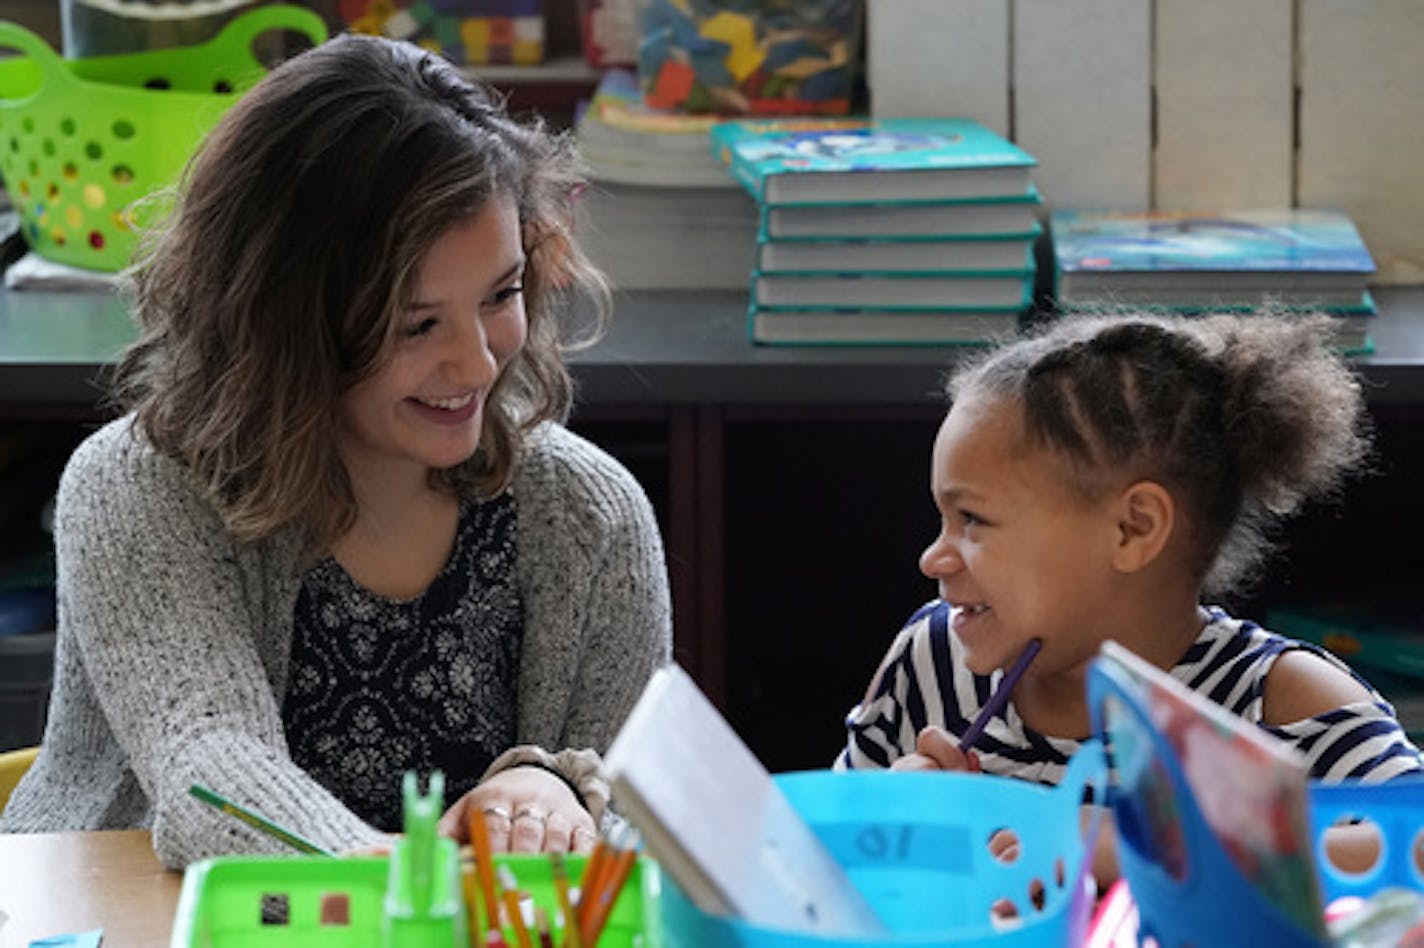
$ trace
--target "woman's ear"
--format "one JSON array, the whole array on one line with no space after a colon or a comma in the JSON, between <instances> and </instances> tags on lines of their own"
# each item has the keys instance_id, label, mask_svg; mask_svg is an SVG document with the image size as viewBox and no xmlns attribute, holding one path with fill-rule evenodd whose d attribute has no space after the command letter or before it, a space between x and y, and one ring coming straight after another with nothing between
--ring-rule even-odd
<instances>
[{"instance_id":1,"label":"woman's ear","mask_svg":"<svg viewBox=\"0 0 1424 948\"><path fill-rule=\"evenodd\" d=\"M1117 520L1117 535L1113 558L1113 565L1122 572L1137 572L1155 561L1166 546L1175 526L1175 502L1169 491L1157 482L1145 480L1130 484L1120 495L1116 506Z\"/></svg>"}]
</instances>

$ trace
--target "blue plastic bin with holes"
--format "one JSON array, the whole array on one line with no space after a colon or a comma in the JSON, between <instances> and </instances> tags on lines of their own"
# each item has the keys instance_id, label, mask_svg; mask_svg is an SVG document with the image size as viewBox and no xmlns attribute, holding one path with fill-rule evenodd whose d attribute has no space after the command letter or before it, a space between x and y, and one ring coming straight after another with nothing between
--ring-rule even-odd
<instances>
[{"instance_id":1,"label":"blue plastic bin with holes","mask_svg":"<svg viewBox=\"0 0 1424 948\"><path fill-rule=\"evenodd\" d=\"M1095 731L1108 741L1119 777L1112 804L1116 813L1118 860L1139 912L1138 939L1151 939L1164 948L1186 945L1249 945L1276 948L1321 948L1328 944L1322 919L1312 919L1315 931L1267 900L1227 854L1201 812L1172 745L1145 714L1140 693L1128 675L1099 660L1089 674L1088 693ZM1424 852L1424 780L1402 780L1382 785L1309 783L1310 850L1304 854L1301 870L1309 875L1296 890L1317 885L1324 905L1343 895L1368 896L1390 885L1424 890L1419 861ZM1324 831L1339 820L1372 821L1384 843L1380 857L1366 873L1349 875L1333 867L1324 853ZM1170 859L1161 858L1163 826L1172 831ZM1150 828L1152 814L1170 813L1167 821Z\"/></svg>"},{"instance_id":2,"label":"blue plastic bin with holes","mask_svg":"<svg viewBox=\"0 0 1424 948\"><path fill-rule=\"evenodd\" d=\"M844 866L890 932L882 944L895 946L966 945L1003 947L1079 945L1092 908L1093 893L1086 866L1089 852L1078 818L1085 787L1094 786L1100 794L1105 770L1100 746L1091 741L1074 757L1064 781L1056 788L980 774L816 771L781 775L775 779L792 804ZM664 943L670 948L866 948L878 942L835 939L755 926L701 912L665 876L660 906ZM1017 854L995 856L988 841L1007 828L1018 838Z\"/></svg>"},{"instance_id":3,"label":"blue plastic bin with holes","mask_svg":"<svg viewBox=\"0 0 1424 948\"><path fill-rule=\"evenodd\" d=\"M1360 873L1347 873L1337 869L1318 849L1316 855L1326 902L1348 895L1368 896L1384 888L1394 886L1424 891L1424 779L1399 779L1386 784L1334 784L1312 783L1310 787L1311 819L1316 839L1320 840L1327 828L1343 820L1362 820L1372 825L1383 844L1379 857L1369 869Z\"/></svg>"}]
</instances>

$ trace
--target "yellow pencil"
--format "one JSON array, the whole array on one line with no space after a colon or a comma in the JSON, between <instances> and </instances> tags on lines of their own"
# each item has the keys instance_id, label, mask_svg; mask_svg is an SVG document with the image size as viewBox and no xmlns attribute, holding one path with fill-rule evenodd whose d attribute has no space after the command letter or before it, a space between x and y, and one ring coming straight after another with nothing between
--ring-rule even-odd
<instances>
[{"instance_id":1,"label":"yellow pencil","mask_svg":"<svg viewBox=\"0 0 1424 948\"><path fill-rule=\"evenodd\" d=\"M487 931L499 932L499 905L496 895L491 846L483 814L472 808L468 820L468 828L475 861L475 868L483 897Z\"/></svg>"},{"instance_id":2,"label":"yellow pencil","mask_svg":"<svg viewBox=\"0 0 1424 948\"><path fill-rule=\"evenodd\" d=\"M563 856L558 853L550 853L552 875L559 909L563 920L564 948L582 948L579 925L570 897L567 869Z\"/></svg>"},{"instance_id":3,"label":"yellow pencil","mask_svg":"<svg viewBox=\"0 0 1424 948\"><path fill-rule=\"evenodd\" d=\"M501 864L498 868L498 876L506 913L513 928L519 948L532 948L531 938L522 916L517 881L509 867Z\"/></svg>"}]
</instances>

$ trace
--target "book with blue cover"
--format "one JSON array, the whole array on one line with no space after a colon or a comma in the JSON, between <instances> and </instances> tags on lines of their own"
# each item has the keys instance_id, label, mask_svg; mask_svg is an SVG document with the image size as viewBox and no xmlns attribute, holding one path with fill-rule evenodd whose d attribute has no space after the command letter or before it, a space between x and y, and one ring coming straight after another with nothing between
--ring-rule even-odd
<instances>
[{"instance_id":1,"label":"book with blue cover","mask_svg":"<svg viewBox=\"0 0 1424 948\"><path fill-rule=\"evenodd\" d=\"M1123 845L1156 863L1156 869L1178 880L1205 871L1201 864L1189 864L1178 791L1185 790L1224 855L1260 897L1301 930L1323 943L1326 933L1322 892L1314 862L1315 846L1309 814L1308 766L1299 750L1239 716L1113 641L1103 644L1094 666L1127 686L1119 695L1135 707L1135 713L1122 713L1115 694L1105 707L1107 738L1112 741L1117 795L1114 805ZM1185 786L1180 788L1153 756L1155 749L1143 726L1156 730L1176 758ZM1131 863L1124 868L1130 886L1135 885ZM1198 894L1211 889L1195 884Z\"/></svg>"},{"instance_id":2,"label":"book with blue cover","mask_svg":"<svg viewBox=\"0 0 1424 948\"><path fill-rule=\"evenodd\" d=\"M1055 210L1050 218L1060 302L1070 305L1102 301L1189 308L1249 306L1271 301L1288 306L1316 308L1366 314L1374 309L1366 293L1367 280L1375 271L1374 261L1349 217L1336 211L1301 209L1124 212Z\"/></svg>"},{"instance_id":3,"label":"book with blue cover","mask_svg":"<svg viewBox=\"0 0 1424 948\"><path fill-rule=\"evenodd\" d=\"M1031 189L1030 175L1036 159L1011 142L977 122L966 118L890 118L858 121L807 119L748 120L715 124L710 132L712 151L754 198L767 205L835 203L839 204L1021 198Z\"/></svg>"}]
</instances>

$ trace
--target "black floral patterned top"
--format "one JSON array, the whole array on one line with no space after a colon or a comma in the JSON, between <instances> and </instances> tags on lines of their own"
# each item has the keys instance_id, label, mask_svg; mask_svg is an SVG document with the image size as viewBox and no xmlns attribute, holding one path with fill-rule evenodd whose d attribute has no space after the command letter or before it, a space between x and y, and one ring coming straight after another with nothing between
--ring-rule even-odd
<instances>
[{"instance_id":1,"label":"black floral patterned top","mask_svg":"<svg viewBox=\"0 0 1424 948\"><path fill-rule=\"evenodd\" d=\"M516 510L508 494L485 502L462 501L456 539L448 562L423 595L407 600L389 600L358 585L332 557L324 558L304 576L297 603L288 688L281 713L292 759L359 816L382 830L400 831L403 772L414 768L423 778L435 768L445 772L447 805L472 788L494 757L514 743L518 660L523 629L522 606L515 578Z\"/></svg>"}]
</instances>

